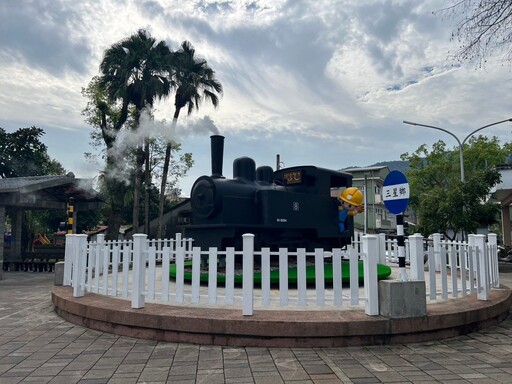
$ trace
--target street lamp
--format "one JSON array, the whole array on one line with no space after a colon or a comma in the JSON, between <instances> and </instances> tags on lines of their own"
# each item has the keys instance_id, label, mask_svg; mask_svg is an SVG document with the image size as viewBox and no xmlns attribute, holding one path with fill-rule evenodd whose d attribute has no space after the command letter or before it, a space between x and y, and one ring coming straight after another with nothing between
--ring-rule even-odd
<instances>
[{"instance_id":1,"label":"street lamp","mask_svg":"<svg viewBox=\"0 0 512 384\"><path fill-rule=\"evenodd\" d=\"M403 123L406 124L425 127L440 130L447 133L456 139L459 146L460 156L461 182L465 182L464 166L464 162L463 147L465 143L471 136L477 132L486 128L506 122L512 122L512 118L508 119L489 124L482 127L476 129L470 133L464 138L462 143L456 135L449 131L443 128L435 126L422 124L404 120Z\"/></svg>"}]
</instances>

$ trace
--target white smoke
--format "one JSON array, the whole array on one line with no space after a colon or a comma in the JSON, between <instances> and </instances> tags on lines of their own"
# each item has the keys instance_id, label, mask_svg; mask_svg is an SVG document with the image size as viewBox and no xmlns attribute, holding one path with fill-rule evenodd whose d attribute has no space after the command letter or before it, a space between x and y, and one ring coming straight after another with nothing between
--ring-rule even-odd
<instances>
[{"instance_id":1,"label":"white smoke","mask_svg":"<svg viewBox=\"0 0 512 384\"><path fill-rule=\"evenodd\" d=\"M209 134L213 134L218 135L219 131L213 121L210 117L206 115L202 119L198 119L194 121L187 121L187 123L182 129L178 129L177 132L181 137L185 137L197 135ZM177 127L180 127L179 123Z\"/></svg>"},{"instance_id":2,"label":"white smoke","mask_svg":"<svg viewBox=\"0 0 512 384\"><path fill-rule=\"evenodd\" d=\"M129 176L134 166L134 160L132 154L134 149L143 144L146 139L155 139L174 144L183 143L188 137L199 136L209 134L217 134L220 132L209 115L199 119L188 119L177 120L176 124L162 120L157 122L147 110L142 110L139 122L139 127L135 130L123 130L119 132L115 140L115 144L109 151L109 155L114 157L117 161L114 168L109 175L125 182L129 184Z\"/></svg>"},{"instance_id":3,"label":"white smoke","mask_svg":"<svg viewBox=\"0 0 512 384\"><path fill-rule=\"evenodd\" d=\"M174 127L172 123L164 120L160 121L155 121L151 115L144 109L140 117L140 125L136 133L140 135L144 138L158 138L175 143L181 143L187 138L194 136L199 136L207 134L218 134L219 131L212 119L207 115L200 119L178 119Z\"/></svg>"}]
</instances>

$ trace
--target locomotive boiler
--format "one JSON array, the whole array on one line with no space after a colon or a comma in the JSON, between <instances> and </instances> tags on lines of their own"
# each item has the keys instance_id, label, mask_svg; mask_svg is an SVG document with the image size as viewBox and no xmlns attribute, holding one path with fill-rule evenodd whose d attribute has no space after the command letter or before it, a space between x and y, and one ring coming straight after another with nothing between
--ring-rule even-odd
<instances>
[{"instance_id":1,"label":"locomotive boiler","mask_svg":"<svg viewBox=\"0 0 512 384\"><path fill-rule=\"evenodd\" d=\"M306 249L343 247L349 243L353 235L353 217L348 217L344 225L345 229L343 233L339 233L338 218L338 203L336 197L341 189L352 186L352 176L347 173L325 169L309 165L286 168L275 171L269 166L256 167L254 160L248 157L237 158L233 163L233 179L227 179L222 175L224 144L224 136L214 135L211 139L211 150L212 172L211 176L200 176L193 185L190 197L190 209L183 213L181 229L184 236L194 238L194 244L203 247L216 247L222 249L232 246L240 248L243 233L255 234L255 248L268 247L275 249L281 247Z\"/></svg>"}]
</instances>

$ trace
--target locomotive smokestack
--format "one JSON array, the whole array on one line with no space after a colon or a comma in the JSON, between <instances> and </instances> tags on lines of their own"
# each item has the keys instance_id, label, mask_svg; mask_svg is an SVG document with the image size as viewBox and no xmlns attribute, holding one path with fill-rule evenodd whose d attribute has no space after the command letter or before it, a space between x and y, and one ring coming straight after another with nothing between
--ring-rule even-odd
<instances>
[{"instance_id":1,"label":"locomotive smokestack","mask_svg":"<svg viewBox=\"0 0 512 384\"><path fill-rule=\"evenodd\" d=\"M211 135L211 157L212 177L223 178L222 174L223 162L224 137L224 136L219 135Z\"/></svg>"}]
</instances>

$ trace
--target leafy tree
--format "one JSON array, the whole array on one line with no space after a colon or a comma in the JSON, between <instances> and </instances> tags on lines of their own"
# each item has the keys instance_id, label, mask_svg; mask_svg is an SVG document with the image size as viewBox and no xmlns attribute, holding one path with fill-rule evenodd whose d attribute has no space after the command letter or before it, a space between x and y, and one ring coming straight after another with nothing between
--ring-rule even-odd
<instances>
[{"instance_id":1,"label":"leafy tree","mask_svg":"<svg viewBox=\"0 0 512 384\"><path fill-rule=\"evenodd\" d=\"M167 186L167 192L176 191L180 179L185 176L193 164L192 153L181 153L181 144L175 143L172 148L173 154L169 168L169 176ZM143 221L143 211L148 227L144 231L150 236L149 225L151 219L158 217L159 196L160 192L153 184L149 184L145 187L148 191L149 199L141 199L141 207L143 208L139 213L139 221ZM149 145L150 159L149 166L152 177L159 180L162 174L163 162L166 146L166 142L160 138L154 138L148 141ZM126 197L126 201L133 203L133 194L131 188ZM126 209L123 215L125 222L130 222L129 212ZM171 204L166 200L164 210L171 209ZM131 177L133 181L135 176L132 173Z\"/></svg>"},{"instance_id":2,"label":"leafy tree","mask_svg":"<svg viewBox=\"0 0 512 384\"><path fill-rule=\"evenodd\" d=\"M175 126L181 109L187 106L189 114L200 105L201 100L205 99L217 107L219 100L217 94L222 93L222 86L215 78L213 70L207 65L206 60L195 57L195 51L190 43L184 41L177 52L172 52L164 42L157 43L145 30L139 30L136 34L122 40L106 50L100 66L101 75L90 84L85 94L91 101L85 113L89 118L91 124L100 127L100 134L96 133L95 139L101 137L107 146L106 158L107 162L104 176L107 181L111 177L107 175L115 168L115 157L108 153L115 147L118 136L124 126L131 126L133 133L138 134L141 114L146 109L151 117L154 102L169 95L172 89L176 88L175 109L171 131ZM151 180L154 163L151 157L151 140L146 133L142 133L135 152L135 184L132 197L133 207L132 223L136 231L140 218L140 192L142 188L142 167L145 163L145 221L148 226L151 206ZM168 139L164 160L158 209L159 217L159 236L161 236L162 219L166 191L176 185L176 179L167 182L171 168L174 176L184 175L192 164L191 154L184 155L171 167L172 142ZM121 184L118 183L106 189L112 190ZM132 195L125 189L124 197ZM120 196L123 191L119 191L112 196Z\"/></svg>"},{"instance_id":3,"label":"leafy tree","mask_svg":"<svg viewBox=\"0 0 512 384\"><path fill-rule=\"evenodd\" d=\"M61 175L65 175L66 171L62 165L58 161L51 158L47 152L47 146L39 140L45 133L43 129L33 126L29 128L21 128L11 133L7 133L3 128L0 128L0 178L26 177L31 176ZM53 225L56 221L65 219L65 213L56 211L38 210L36 211L24 211L22 218L22 232L21 234L22 242L27 249L31 246L34 233L50 233L58 228ZM7 215L12 217L15 213L15 209L7 208ZM63 215L62 219L59 217Z\"/></svg>"},{"instance_id":4,"label":"leafy tree","mask_svg":"<svg viewBox=\"0 0 512 384\"><path fill-rule=\"evenodd\" d=\"M134 106L135 112L133 129L137 130L142 110L146 108L151 110L155 101L168 95L172 85L169 75L169 59L171 52L165 41L158 42L146 31L141 29L131 36L116 43L106 50L100 68L102 73L99 82L110 101L121 101L121 120L124 125L122 118L127 116L127 109L130 104ZM139 196L142 184L142 167L148 155L147 144L141 141L137 146L136 155L136 173L133 204L133 228L138 229L140 204ZM146 155L143 149L146 148Z\"/></svg>"},{"instance_id":5,"label":"leafy tree","mask_svg":"<svg viewBox=\"0 0 512 384\"><path fill-rule=\"evenodd\" d=\"M169 62L174 66L174 81L177 88L175 96L175 110L172 123L172 130L176 125L179 115L182 108L187 107L187 112L189 116L194 110L198 110L202 100L211 102L214 107L218 107L219 101L218 94L222 94L222 85L215 77L215 73L208 65L206 59L198 58L195 54L195 50L190 42L184 41L181 45L180 49L170 55ZM161 184L161 191L159 203L159 219L157 233L157 237L161 237L163 224L163 209L170 161L172 148L172 143L169 141L166 149Z\"/></svg>"},{"instance_id":6,"label":"leafy tree","mask_svg":"<svg viewBox=\"0 0 512 384\"><path fill-rule=\"evenodd\" d=\"M497 138L489 139L483 135L476 138L472 137L464 147L465 169L465 183L460 181L460 158L458 149L448 150L444 141L439 141L433 145L430 152L426 145L422 145L412 154L405 153L401 156L402 160L410 160L410 169L407 174L411 190L410 204L417 214L419 221L419 231L426 235L436 232L442 233L448 238L454 238L457 233L461 231L470 233L475 232L477 228L483 225L487 226L495 222L499 207L495 204L487 202L491 190L500 180L500 173L495 169L495 165L504 163L506 157L510 152L510 144L501 147Z\"/></svg>"},{"instance_id":7,"label":"leafy tree","mask_svg":"<svg viewBox=\"0 0 512 384\"><path fill-rule=\"evenodd\" d=\"M134 200L133 188L135 176L133 161L135 154L132 147L119 143L131 124L133 113L128 112L126 127L121 127L117 124L121 111L121 106L107 99L96 76L82 92L83 96L88 99L87 105L82 112L88 122L94 129L91 135L91 146L102 149L100 156L106 161L106 166L99 179L100 191L107 202L107 206L104 211L104 216L108 224L107 239L116 239L121 225L131 223L133 219L133 212L131 208ZM174 156L171 162L169 174L171 178L167 185L167 189L176 188L178 184L178 180L185 175L193 164L192 155L188 153L178 155L181 149L181 144L174 144L173 149ZM161 138L156 137L149 140L149 159L150 171L154 178L160 179L161 175L166 144ZM159 192L148 182L147 187L149 198L140 201L142 207L147 215L147 221L158 216ZM139 221L143 221L143 216L139 210ZM92 158L92 154L87 155Z\"/></svg>"},{"instance_id":8,"label":"leafy tree","mask_svg":"<svg viewBox=\"0 0 512 384\"><path fill-rule=\"evenodd\" d=\"M44 134L43 129L33 126L29 128L21 128L14 132L8 133L2 128L0 128L0 178L32 176L53 175L63 175L67 172L58 161L51 159L47 152L47 146L39 140Z\"/></svg>"},{"instance_id":9,"label":"leafy tree","mask_svg":"<svg viewBox=\"0 0 512 384\"><path fill-rule=\"evenodd\" d=\"M89 100L82 113L86 118L86 122L90 124L94 129L91 135L93 147L105 147L102 156L105 161L105 167L99 178L101 192L107 202L104 215L108 223L106 238L110 240L117 239L120 227L123 222L123 215L127 202L128 186L126 182L130 177L132 170L129 165L133 163L131 149L118 145L116 140L130 116L128 105L123 100L119 103L110 100L99 81L100 77L94 77L86 88L82 88L82 95Z\"/></svg>"},{"instance_id":10,"label":"leafy tree","mask_svg":"<svg viewBox=\"0 0 512 384\"><path fill-rule=\"evenodd\" d=\"M165 188L166 195L172 191L179 194L179 190L178 185L181 178L186 176L188 172L194 163L191 153L181 153L181 144L175 142L172 147L172 151L169 164L167 182ZM163 168L165 156L167 148L167 144L163 142L163 145L159 144L155 144L152 156L152 159L154 163L153 171L156 178L161 180L163 176Z\"/></svg>"},{"instance_id":11,"label":"leafy tree","mask_svg":"<svg viewBox=\"0 0 512 384\"><path fill-rule=\"evenodd\" d=\"M456 28L452 35L452 39L457 41L460 45L459 50L452 55L455 60L464 61L477 61L480 65L485 64L487 58L496 52L502 56L504 61L509 63L512 59L512 51L511 47L512 37L512 2L508 0L450 0L448 6L437 12L443 16L452 18L456 24Z\"/></svg>"}]
</instances>

